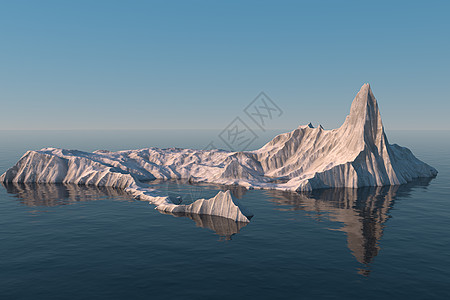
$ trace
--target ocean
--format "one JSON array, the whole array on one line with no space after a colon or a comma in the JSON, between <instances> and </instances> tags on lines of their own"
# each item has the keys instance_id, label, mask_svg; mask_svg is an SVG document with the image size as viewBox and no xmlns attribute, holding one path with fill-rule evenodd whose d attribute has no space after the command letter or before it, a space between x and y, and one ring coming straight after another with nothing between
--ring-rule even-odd
<instances>
[{"instance_id":1,"label":"ocean","mask_svg":"<svg viewBox=\"0 0 450 300\"><path fill-rule=\"evenodd\" d=\"M224 218L194 215L187 217L162 214L146 202L135 200L125 193L116 189L57 184L0 184L0 299L227 299L236 298L259 299L289 298L296 299L450 299L450 131L387 131L389 142L408 147L419 158L437 169L440 173L434 179L419 179L406 185L376 188L319 190L307 195L277 191L255 190L208 184L191 184L184 180L149 183L169 194L182 196L187 202L202 197L211 197L221 190L228 190L255 214L250 223L237 223ZM100 149L120 150L150 147L184 147L201 149L217 138L218 131L210 130L169 130L137 131L0 131L0 173L6 171L28 150L35 150L45 147L59 147L89 151ZM260 147L278 132L273 130L259 134L252 148Z\"/></svg>"}]
</instances>

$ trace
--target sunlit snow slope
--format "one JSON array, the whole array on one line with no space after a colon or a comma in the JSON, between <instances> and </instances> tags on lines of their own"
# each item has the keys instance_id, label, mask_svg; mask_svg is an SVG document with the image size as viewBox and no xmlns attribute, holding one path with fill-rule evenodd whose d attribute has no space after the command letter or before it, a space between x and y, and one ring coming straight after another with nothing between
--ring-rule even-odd
<instances>
[{"instance_id":1,"label":"sunlit snow slope","mask_svg":"<svg viewBox=\"0 0 450 300\"><path fill-rule=\"evenodd\" d=\"M28 151L17 163L0 177L0 181L8 182L69 183L114 187L124 189L139 199L146 200L156 205L158 209L170 212L181 212L218 215L240 221L248 221L252 214L245 209L228 193L220 193L215 197L208 200L201 199L189 205L177 205L171 199L146 185L142 181L157 179L175 179L188 178L194 182L208 182L222 184L237 184L252 188L275 189L297 191L309 191L320 188L377 186L402 184L419 177L434 177L438 173L434 168L419 160L407 148L389 144L385 134L377 102L368 84L364 84L352 103L350 112L340 129L324 130L321 126L314 128L311 124L299 127L291 132L278 135L259 150L242 152L230 152L222 150L197 150L173 148L166 149L152 148L112 152L102 150L91 153L74 150L47 148L36 151Z\"/></svg>"}]
</instances>

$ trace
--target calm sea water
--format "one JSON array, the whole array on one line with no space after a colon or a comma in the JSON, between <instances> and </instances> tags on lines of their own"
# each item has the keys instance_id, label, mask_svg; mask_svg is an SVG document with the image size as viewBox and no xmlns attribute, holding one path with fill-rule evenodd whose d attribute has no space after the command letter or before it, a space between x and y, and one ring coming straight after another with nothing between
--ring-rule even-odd
<instances>
[{"instance_id":1,"label":"calm sea water","mask_svg":"<svg viewBox=\"0 0 450 300\"><path fill-rule=\"evenodd\" d=\"M235 223L223 218L207 216L180 217L161 214L145 202L136 201L116 189L60 185L0 185L0 299L7 299L225 299L235 298L350 299L450 299L450 132L388 132L389 141L409 147L421 159L438 169L439 175L433 180L419 180L403 186L359 189L335 189L319 191L307 196L290 193L232 188L233 195L241 200L256 215L249 224ZM172 146L201 148L215 138L217 132L169 131L50 131L46 132L0 131L0 173L13 165L26 150L52 146L92 151L98 149L120 150L151 146L166 147ZM213 185L191 185L182 181L152 183L170 194L180 195L187 201L200 197L209 197L229 187ZM254 148L263 144L274 132L268 132L255 143Z\"/></svg>"}]
</instances>

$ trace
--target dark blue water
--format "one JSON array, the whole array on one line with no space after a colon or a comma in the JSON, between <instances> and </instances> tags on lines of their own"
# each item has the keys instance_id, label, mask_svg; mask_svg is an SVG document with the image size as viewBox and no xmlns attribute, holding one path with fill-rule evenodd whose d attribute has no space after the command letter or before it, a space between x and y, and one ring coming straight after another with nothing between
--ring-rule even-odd
<instances>
[{"instance_id":1,"label":"dark blue water","mask_svg":"<svg viewBox=\"0 0 450 300\"><path fill-rule=\"evenodd\" d=\"M430 180L419 180L403 186L352 190L338 189L318 191L308 196L274 191L248 190L214 185L191 185L182 181L154 182L155 186L187 199L212 196L219 190L229 189L256 215L249 224L239 224L220 217L196 216L184 217L161 214L145 202L136 201L120 191L112 189L66 185L11 185L0 187L0 299L209 299L249 298L270 299L274 298L335 299L448 299L450 295L450 181L450 132L403 132L388 132L389 140L409 147L420 158L439 170L437 178ZM50 146L87 150L104 149L114 150L150 146L180 146L201 148L216 134L211 132L7 132L0 132L0 173L13 165L26 150Z\"/></svg>"}]
</instances>

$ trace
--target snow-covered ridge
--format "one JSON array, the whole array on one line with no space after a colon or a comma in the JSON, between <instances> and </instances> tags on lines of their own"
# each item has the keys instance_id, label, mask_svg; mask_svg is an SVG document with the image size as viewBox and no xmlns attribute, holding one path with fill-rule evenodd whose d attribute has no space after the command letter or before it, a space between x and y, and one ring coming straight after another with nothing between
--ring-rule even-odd
<instances>
[{"instance_id":1,"label":"snow-covered ridge","mask_svg":"<svg viewBox=\"0 0 450 300\"><path fill-rule=\"evenodd\" d=\"M145 179L137 168L131 169L134 163L130 163L126 166L111 159L97 154L78 151L52 148L46 148L38 151L27 151L17 164L0 176L0 182L33 183L71 183L85 185L104 186L123 189L137 199L151 202L159 210L172 213L208 214L232 219L238 222L249 222L253 214L242 206L229 192L220 192L214 197L210 199L200 199L189 205L176 205L177 199L172 199L144 183L140 182L137 178ZM109 153L111 152L99 151L99 153Z\"/></svg>"},{"instance_id":2,"label":"snow-covered ridge","mask_svg":"<svg viewBox=\"0 0 450 300\"><path fill-rule=\"evenodd\" d=\"M415 178L436 176L437 172L434 168L419 160L406 148L389 144L385 134L377 102L368 84L364 84L351 105L350 113L340 128L326 131L320 126L316 128L309 124L278 136L257 151L231 152L220 150L199 150L172 148L167 149L151 148L113 152L101 150L91 153L74 150L47 148L36 151L28 151L17 163L0 177L0 181L6 182L69 183L114 187L123 189L140 199L149 201L164 211L210 214L247 222L251 214L233 200L229 193L220 194L209 200L201 199L188 206L176 204L168 197L142 183L143 180L188 178L195 182L206 182L222 184L237 184L250 188L274 189L294 191L309 191L320 188L377 186L405 184Z\"/></svg>"}]
</instances>

